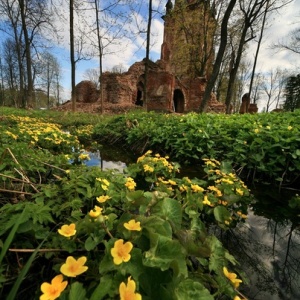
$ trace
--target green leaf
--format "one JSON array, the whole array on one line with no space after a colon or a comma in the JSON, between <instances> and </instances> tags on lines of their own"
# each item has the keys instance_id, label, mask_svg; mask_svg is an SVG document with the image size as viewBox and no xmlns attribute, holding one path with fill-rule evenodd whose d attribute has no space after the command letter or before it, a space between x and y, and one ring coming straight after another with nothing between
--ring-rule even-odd
<instances>
[{"instance_id":1,"label":"green leaf","mask_svg":"<svg viewBox=\"0 0 300 300\"><path fill-rule=\"evenodd\" d=\"M90 298L90 300L100 300L104 298L110 291L112 286L112 277L110 276L102 276L99 284L94 291Z\"/></svg>"},{"instance_id":2,"label":"green leaf","mask_svg":"<svg viewBox=\"0 0 300 300\"><path fill-rule=\"evenodd\" d=\"M22 223L26 220L24 220L25 208L22 213L17 220L14 225L5 241L2 250L1 248L0 259L0 265L9 247L13 240L17 230L21 223Z\"/></svg>"},{"instance_id":3,"label":"green leaf","mask_svg":"<svg viewBox=\"0 0 300 300\"><path fill-rule=\"evenodd\" d=\"M15 281L13 286L9 294L6 299L8 300L12 300L16 299L17 293L20 286L25 277L29 270L33 261L38 253L38 251L46 240L47 239L44 239L35 250L31 255L25 265L22 269L18 276L16 281ZM2 255L2 252L1 253Z\"/></svg>"},{"instance_id":4,"label":"green leaf","mask_svg":"<svg viewBox=\"0 0 300 300\"><path fill-rule=\"evenodd\" d=\"M154 217L149 217L142 219L141 217L141 223L143 224L143 228L147 230L149 233L154 232L159 233L157 234L163 235L167 237L172 238L172 229L169 223L157 216L152 216Z\"/></svg>"},{"instance_id":5,"label":"green leaf","mask_svg":"<svg viewBox=\"0 0 300 300\"><path fill-rule=\"evenodd\" d=\"M187 269L185 259L185 251L181 244L176 240L154 233L150 233L150 251L145 252L144 265L151 267L155 267L159 268L163 271L167 270L170 268L174 271L174 275L177 276L181 275L186 278L187 274Z\"/></svg>"},{"instance_id":6,"label":"green leaf","mask_svg":"<svg viewBox=\"0 0 300 300\"><path fill-rule=\"evenodd\" d=\"M100 241L97 238L90 236L86 239L85 244L85 248L87 251L91 251L92 250L97 246Z\"/></svg>"},{"instance_id":7,"label":"green leaf","mask_svg":"<svg viewBox=\"0 0 300 300\"><path fill-rule=\"evenodd\" d=\"M200 282L196 282L190 279L186 279L178 285L176 289L175 288L175 293L177 297L176 299L179 300L195 299L200 300L214 300L214 298L210 293Z\"/></svg>"},{"instance_id":8,"label":"green leaf","mask_svg":"<svg viewBox=\"0 0 300 300\"><path fill-rule=\"evenodd\" d=\"M166 198L156 206L154 211L153 212L169 222L173 228L174 229L178 230L181 228L182 216L181 206L179 202L173 199L167 198Z\"/></svg>"},{"instance_id":9,"label":"green leaf","mask_svg":"<svg viewBox=\"0 0 300 300\"><path fill-rule=\"evenodd\" d=\"M78 282L72 283L69 295L69 300L82 300L86 299L86 293L85 289L84 289L82 284Z\"/></svg>"},{"instance_id":10,"label":"green leaf","mask_svg":"<svg viewBox=\"0 0 300 300\"><path fill-rule=\"evenodd\" d=\"M222 222L222 224L225 220L229 220L229 219L231 216L230 212L223 206L218 206L214 208L214 214L215 218L218 222Z\"/></svg>"}]
</instances>

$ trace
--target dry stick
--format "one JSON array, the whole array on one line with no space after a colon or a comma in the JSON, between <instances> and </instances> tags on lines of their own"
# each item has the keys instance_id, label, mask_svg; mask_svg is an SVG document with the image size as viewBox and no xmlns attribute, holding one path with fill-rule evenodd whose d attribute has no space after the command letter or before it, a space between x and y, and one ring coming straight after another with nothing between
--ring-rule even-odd
<instances>
[{"instance_id":1,"label":"dry stick","mask_svg":"<svg viewBox=\"0 0 300 300\"><path fill-rule=\"evenodd\" d=\"M14 168L15 171L21 176L25 179L25 183L30 185L36 192L39 192L33 184L34 183L31 183L29 179L27 177L22 171L22 167L20 172L18 169Z\"/></svg>"},{"instance_id":2,"label":"dry stick","mask_svg":"<svg viewBox=\"0 0 300 300\"><path fill-rule=\"evenodd\" d=\"M26 249L10 248L9 251L11 252L28 253L32 253L36 251L36 250L37 249ZM58 249L53 249L49 248L51 249L41 249L37 250L37 252L43 252L41 253L52 252L68 252L68 250ZM76 252L85 252L88 250L82 249L77 249Z\"/></svg>"},{"instance_id":3,"label":"dry stick","mask_svg":"<svg viewBox=\"0 0 300 300\"><path fill-rule=\"evenodd\" d=\"M15 168L14 169L15 171L21 175L24 180L25 178L25 182L31 186L36 192L39 192L35 187L33 184L34 183L31 183L29 179L25 174L25 172L20 164L17 160L14 155L9 148L4 149L10 154L16 164L20 166L21 171L20 171Z\"/></svg>"},{"instance_id":4,"label":"dry stick","mask_svg":"<svg viewBox=\"0 0 300 300\"><path fill-rule=\"evenodd\" d=\"M248 300L248 298L246 296L236 289L235 290L239 295L243 297L244 298L240 300Z\"/></svg>"},{"instance_id":5,"label":"dry stick","mask_svg":"<svg viewBox=\"0 0 300 300\"><path fill-rule=\"evenodd\" d=\"M12 181L16 181L24 183L28 183L28 182L21 179L17 178L4 174L0 173L0 176L8 178L14 180Z\"/></svg>"},{"instance_id":6,"label":"dry stick","mask_svg":"<svg viewBox=\"0 0 300 300\"><path fill-rule=\"evenodd\" d=\"M63 169L56 166L52 165L48 163L42 162L44 161L36 160L37 161L43 164L52 168L58 169L59 170L64 172L67 171ZM25 156L26 157L30 158L31 157Z\"/></svg>"},{"instance_id":7,"label":"dry stick","mask_svg":"<svg viewBox=\"0 0 300 300\"><path fill-rule=\"evenodd\" d=\"M0 188L0 191L3 192L16 193L20 194L33 195L33 193L26 192L13 190L9 190Z\"/></svg>"},{"instance_id":8,"label":"dry stick","mask_svg":"<svg viewBox=\"0 0 300 300\"><path fill-rule=\"evenodd\" d=\"M37 250L35 249L12 249L14 248L9 249L10 252L14 252L27 253L32 253ZM38 252L65 252L68 250L56 249L39 249Z\"/></svg>"}]
</instances>

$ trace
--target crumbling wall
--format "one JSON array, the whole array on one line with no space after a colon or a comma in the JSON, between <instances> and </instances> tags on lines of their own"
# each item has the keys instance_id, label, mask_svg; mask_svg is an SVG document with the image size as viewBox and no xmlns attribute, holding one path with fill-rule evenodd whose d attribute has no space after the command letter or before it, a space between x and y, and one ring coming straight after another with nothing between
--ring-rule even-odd
<instances>
[{"instance_id":1,"label":"crumbling wall","mask_svg":"<svg viewBox=\"0 0 300 300\"><path fill-rule=\"evenodd\" d=\"M82 81L76 85L75 90L77 102L88 103L93 103L97 101L99 97L99 92L97 89L96 84L90 81L86 80L84 81Z\"/></svg>"}]
</instances>

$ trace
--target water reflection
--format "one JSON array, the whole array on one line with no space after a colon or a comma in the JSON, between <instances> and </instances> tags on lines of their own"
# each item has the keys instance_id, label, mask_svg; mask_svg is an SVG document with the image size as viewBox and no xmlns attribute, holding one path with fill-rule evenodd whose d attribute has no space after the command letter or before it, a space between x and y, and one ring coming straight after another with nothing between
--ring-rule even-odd
<instances>
[{"instance_id":1,"label":"water reflection","mask_svg":"<svg viewBox=\"0 0 300 300\"><path fill-rule=\"evenodd\" d=\"M87 152L89 155L89 160L84 162L88 166L97 166L103 170L116 170L122 173L124 169L125 169L127 164L134 160L127 155L125 158L124 154L123 152L123 156L121 155L123 151L119 151L121 150L117 148L111 148L110 146L109 150L105 148L101 148L101 150L97 150L92 152Z\"/></svg>"},{"instance_id":2,"label":"water reflection","mask_svg":"<svg viewBox=\"0 0 300 300\"><path fill-rule=\"evenodd\" d=\"M299 232L294 224L286 220L276 221L261 216L255 215L253 210L250 210L246 223L233 230L225 232L215 232L222 241L224 245L236 258L240 263L241 270L249 280L248 285L242 285L241 291L251 300L293 300L300 299L300 263L299 259L300 247L300 237Z\"/></svg>"}]
</instances>

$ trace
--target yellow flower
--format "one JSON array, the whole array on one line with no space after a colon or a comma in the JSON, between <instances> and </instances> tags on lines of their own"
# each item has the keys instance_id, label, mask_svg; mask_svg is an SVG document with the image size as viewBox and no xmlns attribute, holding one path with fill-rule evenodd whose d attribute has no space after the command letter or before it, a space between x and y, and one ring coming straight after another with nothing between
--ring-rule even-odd
<instances>
[{"instance_id":1,"label":"yellow flower","mask_svg":"<svg viewBox=\"0 0 300 300\"><path fill-rule=\"evenodd\" d=\"M143 168L146 173L147 171L151 173L154 171L154 168L146 164L142 166L144 167Z\"/></svg>"},{"instance_id":2,"label":"yellow flower","mask_svg":"<svg viewBox=\"0 0 300 300\"><path fill-rule=\"evenodd\" d=\"M107 190L110 184L108 180L107 179L97 178L96 179L96 180L103 183L102 186L101 184L102 189Z\"/></svg>"},{"instance_id":3,"label":"yellow flower","mask_svg":"<svg viewBox=\"0 0 300 300\"><path fill-rule=\"evenodd\" d=\"M136 185L136 184L133 179L134 178L128 177L126 182L125 185L129 190L133 191L135 189Z\"/></svg>"},{"instance_id":4,"label":"yellow flower","mask_svg":"<svg viewBox=\"0 0 300 300\"><path fill-rule=\"evenodd\" d=\"M243 300L238 296L236 295L233 300Z\"/></svg>"},{"instance_id":5,"label":"yellow flower","mask_svg":"<svg viewBox=\"0 0 300 300\"><path fill-rule=\"evenodd\" d=\"M292 126L288 126L287 130L288 128L288 130L292 130L293 127Z\"/></svg>"},{"instance_id":6,"label":"yellow flower","mask_svg":"<svg viewBox=\"0 0 300 300\"><path fill-rule=\"evenodd\" d=\"M123 282L120 284L119 289L120 296L120 300L141 300L142 298L140 294L139 293L135 293L136 288L136 284L134 280L131 280L131 276L129 277L128 278L127 285Z\"/></svg>"},{"instance_id":7,"label":"yellow flower","mask_svg":"<svg viewBox=\"0 0 300 300\"><path fill-rule=\"evenodd\" d=\"M204 196L203 204L205 204L211 206L211 203L208 199L207 195Z\"/></svg>"},{"instance_id":8,"label":"yellow flower","mask_svg":"<svg viewBox=\"0 0 300 300\"><path fill-rule=\"evenodd\" d=\"M104 191L107 191L108 190L108 186L104 184L101 185L101 186Z\"/></svg>"},{"instance_id":9,"label":"yellow flower","mask_svg":"<svg viewBox=\"0 0 300 300\"><path fill-rule=\"evenodd\" d=\"M129 230L134 231L141 231L141 229L140 222L137 222L133 219L131 220L127 223L124 223L124 227Z\"/></svg>"},{"instance_id":10,"label":"yellow flower","mask_svg":"<svg viewBox=\"0 0 300 300\"><path fill-rule=\"evenodd\" d=\"M99 203L103 203L112 198L106 195L101 195L103 196L96 197L96 199Z\"/></svg>"},{"instance_id":11,"label":"yellow flower","mask_svg":"<svg viewBox=\"0 0 300 300\"><path fill-rule=\"evenodd\" d=\"M223 267L223 271L225 276L231 281L235 288L238 288L240 284L241 282L242 284L242 280L238 279L237 280L237 275L234 273L230 273L226 267Z\"/></svg>"},{"instance_id":12,"label":"yellow flower","mask_svg":"<svg viewBox=\"0 0 300 300\"><path fill-rule=\"evenodd\" d=\"M102 182L107 186L111 185L110 184L108 180L106 179L102 179Z\"/></svg>"},{"instance_id":13,"label":"yellow flower","mask_svg":"<svg viewBox=\"0 0 300 300\"><path fill-rule=\"evenodd\" d=\"M222 178L221 181L222 182L230 184L234 184L235 183L231 180L226 178Z\"/></svg>"},{"instance_id":14,"label":"yellow flower","mask_svg":"<svg viewBox=\"0 0 300 300\"><path fill-rule=\"evenodd\" d=\"M212 167L216 167L216 165L213 161L212 163L212 160L207 160L206 162L205 160L205 164L208 166L211 165Z\"/></svg>"},{"instance_id":15,"label":"yellow flower","mask_svg":"<svg viewBox=\"0 0 300 300\"><path fill-rule=\"evenodd\" d=\"M90 158L88 154L81 153L78 157L80 160L90 160Z\"/></svg>"},{"instance_id":16,"label":"yellow flower","mask_svg":"<svg viewBox=\"0 0 300 300\"><path fill-rule=\"evenodd\" d=\"M169 179L168 182L168 183L172 185L176 185L177 183L173 180Z\"/></svg>"},{"instance_id":17,"label":"yellow flower","mask_svg":"<svg viewBox=\"0 0 300 300\"><path fill-rule=\"evenodd\" d=\"M51 284L46 282L42 283L41 287L41 291L44 293L40 296L40 300L53 300L58 298L63 290L65 289L68 283L67 281L63 281L63 274L62 276L61 274L56 276L52 279Z\"/></svg>"},{"instance_id":18,"label":"yellow flower","mask_svg":"<svg viewBox=\"0 0 300 300\"><path fill-rule=\"evenodd\" d=\"M74 223L73 223L69 225L63 225L59 230L58 228L58 232L61 236L62 235L66 237L70 237L76 234L76 229L75 229L76 227Z\"/></svg>"},{"instance_id":19,"label":"yellow flower","mask_svg":"<svg viewBox=\"0 0 300 300\"><path fill-rule=\"evenodd\" d=\"M60 272L66 276L71 277L75 277L85 272L88 268L89 267L85 266L84 265L87 260L88 259L84 256L80 257L77 261L74 257L70 256L68 257L67 258L65 264L62 265L60 269Z\"/></svg>"},{"instance_id":20,"label":"yellow flower","mask_svg":"<svg viewBox=\"0 0 300 300\"><path fill-rule=\"evenodd\" d=\"M246 219L247 217L248 216L244 214L240 211L237 211L237 214L242 218Z\"/></svg>"},{"instance_id":21,"label":"yellow flower","mask_svg":"<svg viewBox=\"0 0 300 300\"><path fill-rule=\"evenodd\" d=\"M95 218L96 218L101 215L103 209L98 206L95 206L93 210L90 210L89 215L90 217Z\"/></svg>"},{"instance_id":22,"label":"yellow flower","mask_svg":"<svg viewBox=\"0 0 300 300\"><path fill-rule=\"evenodd\" d=\"M241 196L243 196L244 193L243 190L242 190L238 188L236 188L236 193Z\"/></svg>"},{"instance_id":23,"label":"yellow flower","mask_svg":"<svg viewBox=\"0 0 300 300\"><path fill-rule=\"evenodd\" d=\"M256 134L259 133L259 129L255 128L257 129L254 129L254 131Z\"/></svg>"},{"instance_id":24,"label":"yellow flower","mask_svg":"<svg viewBox=\"0 0 300 300\"><path fill-rule=\"evenodd\" d=\"M128 262L129 261L131 257L130 253L133 247L133 244L130 242L123 243L124 241L123 239L119 239L114 243L114 247L111 250L111 254L113 258L114 264L118 265L124 262Z\"/></svg>"},{"instance_id":25,"label":"yellow flower","mask_svg":"<svg viewBox=\"0 0 300 300\"><path fill-rule=\"evenodd\" d=\"M191 190L192 188L193 192L197 193L195 192L202 192L205 190L203 188L196 184L191 184Z\"/></svg>"},{"instance_id":26,"label":"yellow flower","mask_svg":"<svg viewBox=\"0 0 300 300\"><path fill-rule=\"evenodd\" d=\"M181 185L179 188L179 189L181 192L188 191L188 187L185 185Z\"/></svg>"}]
</instances>

